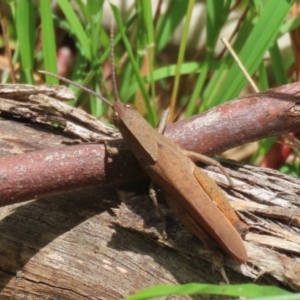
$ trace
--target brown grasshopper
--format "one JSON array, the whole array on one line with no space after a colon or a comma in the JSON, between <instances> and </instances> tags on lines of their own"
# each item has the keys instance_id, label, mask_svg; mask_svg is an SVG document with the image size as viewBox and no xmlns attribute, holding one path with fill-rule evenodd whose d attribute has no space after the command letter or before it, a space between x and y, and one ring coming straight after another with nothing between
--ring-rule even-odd
<instances>
[{"instance_id":1,"label":"brown grasshopper","mask_svg":"<svg viewBox=\"0 0 300 300\"><path fill-rule=\"evenodd\" d=\"M118 98L113 104L101 95L89 90L88 91L112 107L114 111L113 119L115 124L119 129L124 139L139 162L154 183L160 187L167 195L167 202L184 226L193 234L203 241L208 241L210 237L229 255L239 262L243 262L247 261L247 254L242 240L238 232L245 232L247 227L238 217L230 205L228 200L222 191L211 178L210 178L198 167L194 163L186 154L196 158L203 159L200 155L182 150L179 146L151 127L133 106L121 103ZM86 88L68 81L68 82L86 90ZM42 73L49 75L54 74L42 71ZM66 81L66 79L56 75L61 80Z\"/></svg>"},{"instance_id":2,"label":"brown grasshopper","mask_svg":"<svg viewBox=\"0 0 300 300\"><path fill-rule=\"evenodd\" d=\"M211 238L230 256L239 262L246 262L248 258L242 239L238 232L245 233L248 229L247 225L240 221L223 192L212 179L207 176L201 169L194 164L193 160L200 160L210 164L212 161L222 169L222 167L216 162L199 154L182 150L179 146L151 127L132 105L124 104L119 100L116 84L113 60L111 64L115 98L115 102L112 103L101 95L57 75L44 71L40 71L44 74L54 76L64 81L74 85L95 96L110 106L114 111L113 119L114 123L119 129L124 139L129 146L134 155L154 183L162 189L166 195L167 202L177 217L190 232L204 242L208 242Z\"/></svg>"}]
</instances>

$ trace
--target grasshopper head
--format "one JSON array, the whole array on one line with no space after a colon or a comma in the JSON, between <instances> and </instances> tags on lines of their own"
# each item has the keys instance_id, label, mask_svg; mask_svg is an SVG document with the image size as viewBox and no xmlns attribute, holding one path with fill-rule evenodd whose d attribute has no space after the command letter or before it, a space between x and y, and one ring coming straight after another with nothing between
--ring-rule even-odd
<instances>
[{"instance_id":1,"label":"grasshopper head","mask_svg":"<svg viewBox=\"0 0 300 300\"><path fill-rule=\"evenodd\" d=\"M122 118L125 114L126 108L124 104L119 101L117 101L113 103L113 108L114 112L113 117L113 122L116 127L119 128L121 124L121 120Z\"/></svg>"},{"instance_id":2,"label":"grasshopper head","mask_svg":"<svg viewBox=\"0 0 300 300\"><path fill-rule=\"evenodd\" d=\"M112 107L114 111L113 118L113 122L115 126L119 128L122 126L123 120L128 119L132 119L136 118L136 112L137 112L136 108L132 105L128 104L124 104L118 100L117 101L113 103Z\"/></svg>"}]
</instances>

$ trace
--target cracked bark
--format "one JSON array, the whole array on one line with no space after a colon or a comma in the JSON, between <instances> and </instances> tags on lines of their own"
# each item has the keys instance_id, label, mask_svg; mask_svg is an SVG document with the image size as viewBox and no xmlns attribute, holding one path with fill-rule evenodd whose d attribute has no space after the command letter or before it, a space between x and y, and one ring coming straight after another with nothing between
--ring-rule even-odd
<instances>
[{"instance_id":1,"label":"cracked bark","mask_svg":"<svg viewBox=\"0 0 300 300\"><path fill-rule=\"evenodd\" d=\"M0 147L1 161L1 205L8 205L0 209L1 258L0 267L2 295L24 298L39 299L41 293L51 298L60 296L69 299L118 299L134 291L159 283L173 284L196 281L216 283L223 280L219 273L211 274L211 261L216 252L208 252L176 222L162 201L162 206L167 215L169 239L165 242L160 235L161 224L147 196L148 186L140 183L145 176L121 141L116 142L123 149L120 156L109 158L101 144L85 144L65 146L74 142L73 138L57 129L53 130L31 122L62 123L69 133L79 126L85 129L84 121L70 110L63 115L60 110L50 109L29 101L29 108L19 99L10 99L11 103L7 100L0 100L0 108L4 116L23 114L20 121L1 119ZM245 242L249 256L248 266L240 266L226 257L225 262L227 275L232 283L250 281L263 272L263 282L275 279L289 287L298 290L300 285L297 273L299 269L299 207L297 200L299 193L299 180L274 171L231 163L226 165L235 183L234 189L226 187L226 181L212 168L207 168L207 172L225 189L234 207L252 228L245 238ZM263 137L299 130L300 126L299 109L296 96L299 91L299 84L281 87L271 92L250 96L231 102L199 116L168 126L167 135L186 149L193 150L212 155L233 146ZM120 204L114 188L109 187L124 184L127 190L119 193L126 203ZM94 126L91 131L83 136L98 140L106 136L99 136ZM128 184L139 181L138 186L128 188ZM35 198L40 200L13 204ZM114 131L108 131L108 135L118 136Z\"/></svg>"}]
</instances>

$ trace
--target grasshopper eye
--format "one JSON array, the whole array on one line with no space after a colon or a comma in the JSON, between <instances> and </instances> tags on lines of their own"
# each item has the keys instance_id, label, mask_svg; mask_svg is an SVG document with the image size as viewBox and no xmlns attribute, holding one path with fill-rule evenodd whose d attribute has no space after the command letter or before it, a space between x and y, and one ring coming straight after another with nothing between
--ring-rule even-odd
<instances>
[{"instance_id":1,"label":"grasshopper eye","mask_svg":"<svg viewBox=\"0 0 300 300\"><path fill-rule=\"evenodd\" d=\"M113 114L113 119L114 121L119 119L119 115L118 112L115 111Z\"/></svg>"},{"instance_id":2,"label":"grasshopper eye","mask_svg":"<svg viewBox=\"0 0 300 300\"><path fill-rule=\"evenodd\" d=\"M137 111L137 109L134 105L128 104L126 104L125 107L132 110Z\"/></svg>"},{"instance_id":3,"label":"grasshopper eye","mask_svg":"<svg viewBox=\"0 0 300 300\"><path fill-rule=\"evenodd\" d=\"M120 119L119 113L115 111L113 114L113 122L116 127L119 127Z\"/></svg>"}]
</instances>

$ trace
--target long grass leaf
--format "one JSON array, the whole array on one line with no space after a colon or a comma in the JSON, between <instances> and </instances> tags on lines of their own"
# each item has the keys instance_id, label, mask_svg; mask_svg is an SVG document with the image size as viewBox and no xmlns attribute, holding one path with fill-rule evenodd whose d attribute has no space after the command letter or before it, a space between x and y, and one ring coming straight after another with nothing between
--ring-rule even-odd
<instances>
[{"instance_id":1,"label":"long grass leaf","mask_svg":"<svg viewBox=\"0 0 300 300\"><path fill-rule=\"evenodd\" d=\"M192 11L195 4L195 0L189 0L186 15L186 19L184 25L182 36L180 44L178 57L176 67L174 82L170 103L170 112L169 121L172 122L174 118L175 112L176 99L177 99L179 85L181 73L181 66L183 62L186 47L188 35L189 28L192 14Z\"/></svg>"},{"instance_id":2,"label":"long grass leaf","mask_svg":"<svg viewBox=\"0 0 300 300\"><path fill-rule=\"evenodd\" d=\"M152 13L152 8L151 1L149 0L145 0L140 2L141 6L141 13L143 21L143 28L145 28L146 42L147 59L148 61L147 65L149 66L150 83L151 91L152 102L154 102L156 92L155 91L155 84L153 76L154 67L155 49L154 31L154 27Z\"/></svg>"},{"instance_id":3,"label":"long grass leaf","mask_svg":"<svg viewBox=\"0 0 300 300\"><path fill-rule=\"evenodd\" d=\"M149 96L145 88L144 82L139 69L136 59L133 54L130 43L125 33L125 28L122 22L121 16L119 11L117 7L111 3L111 7L113 11L117 25L119 30L128 55L130 60L131 65L132 63L134 73L140 89L145 101L146 106L148 114L148 120L153 127L156 123L156 117L153 110L150 100Z\"/></svg>"},{"instance_id":4,"label":"long grass leaf","mask_svg":"<svg viewBox=\"0 0 300 300\"><path fill-rule=\"evenodd\" d=\"M207 14L206 21L206 54L203 67L200 75L197 80L190 99L184 116L189 117L194 113L197 100L199 97L204 87L205 82L207 78L208 73L211 71L209 67L213 58L214 50L222 27L227 19L228 14L230 7L231 1L225 0L221 0L217 2L212 1L207 2L207 6L206 13Z\"/></svg>"},{"instance_id":5,"label":"long grass leaf","mask_svg":"<svg viewBox=\"0 0 300 300\"><path fill-rule=\"evenodd\" d=\"M157 53L160 53L163 48L164 48L171 38L175 30L185 16L187 10L188 2L189 1L183 0L178 0L174 1L170 1L166 13L162 16L158 22L157 26L156 37L157 37L156 46Z\"/></svg>"},{"instance_id":6,"label":"long grass leaf","mask_svg":"<svg viewBox=\"0 0 300 300\"><path fill-rule=\"evenodd\" d=\"M247 70L251 75L257 69L265 53L274 42L277 36L283 21L287 14L293 1L292 0L278 1L268 1L265 6L254 27L238 55ZM238 66L234 64L226 76L221 87L215 97L209 101L209 106L213 106L218 103L219 104L238 96L240 92L247 82L245 78L242 74Z\"/></svg>"},{"instance_id":7,"label":"long grass leaf","mask_svg":"<svg viewBox=\"0 0 300 300\"><path fill-rule=\"evenodd\" d=\"M53 23L52 12L50 0L44 0L40 2L41 25L42 31L42 40L44 59L44 64L45 70L49 71L56 74L57 72L56 46L55 39ZM56 78L50 76L46 76L46 80L47 84L58 84L59 80Z\"/></svg>"},{"instance_id":8,"label":"long grass leaf","mask_svg":"<svg viewBox=\"0 0 300 300\"><path fill-rule=\"evenodd\" d=\"M83 55L85 55L88 60L91 60L91 53L90 40L86 34L86 33L81 24L70 3L70 1L64 0L57 0L57 2L62 10L67 19L74 34L77 38L81 46L82 52L83 50Z\"/></svg>"},{"instance_id":9,"label":"long grass leaf","mask_svg":"<svg viewBox=\"0 0 300 300\"><path fill-rule=\"evenodd\" d=\"M198 294L205 295L219 295L237 297L247 297L247 299L264 296L274 297L279 296L285 296L280 299L299 299L297 298L293 298L294 294L291 293L277 287L269 286L261 286L253 284L243 284L231 285L223 286L225 285L201 284L192 283L176 286L169 286L163 285L151 287L132 296L127 297L125 300L141 300L152 299L156 297L159 297L171 295L194 295ZM275 298L269 298L270 300Z\"/></svg>"},{"instance_id":10,"label":"long grass leaf","mask_svg":"<svg viewBox=\"0 0 300 300\"><path fill-rule=\"evenodd\" d=\"M286 75L286 71L284 67L284 63L281 55L279 47L277 42L275 42L273 46L270 47L269 51L271 58L272 67L276 80L278 86L281 85L287 84L288 82L287 76Z\"/></svg>"},{"instance_id":11,"label":"long grass leaf","mask_svg":"<svg viewBox=\"0 0 300 300\"><path fill-rule=\"evenodd\" d=\"M20 53L21 63L21 81L25 81L27 83L33 84L33 74L34 54L35 42L34 11L34 6L32 0L18 0L16 4L16 28L17 34Z\"/></svg>"}]
</instances>

